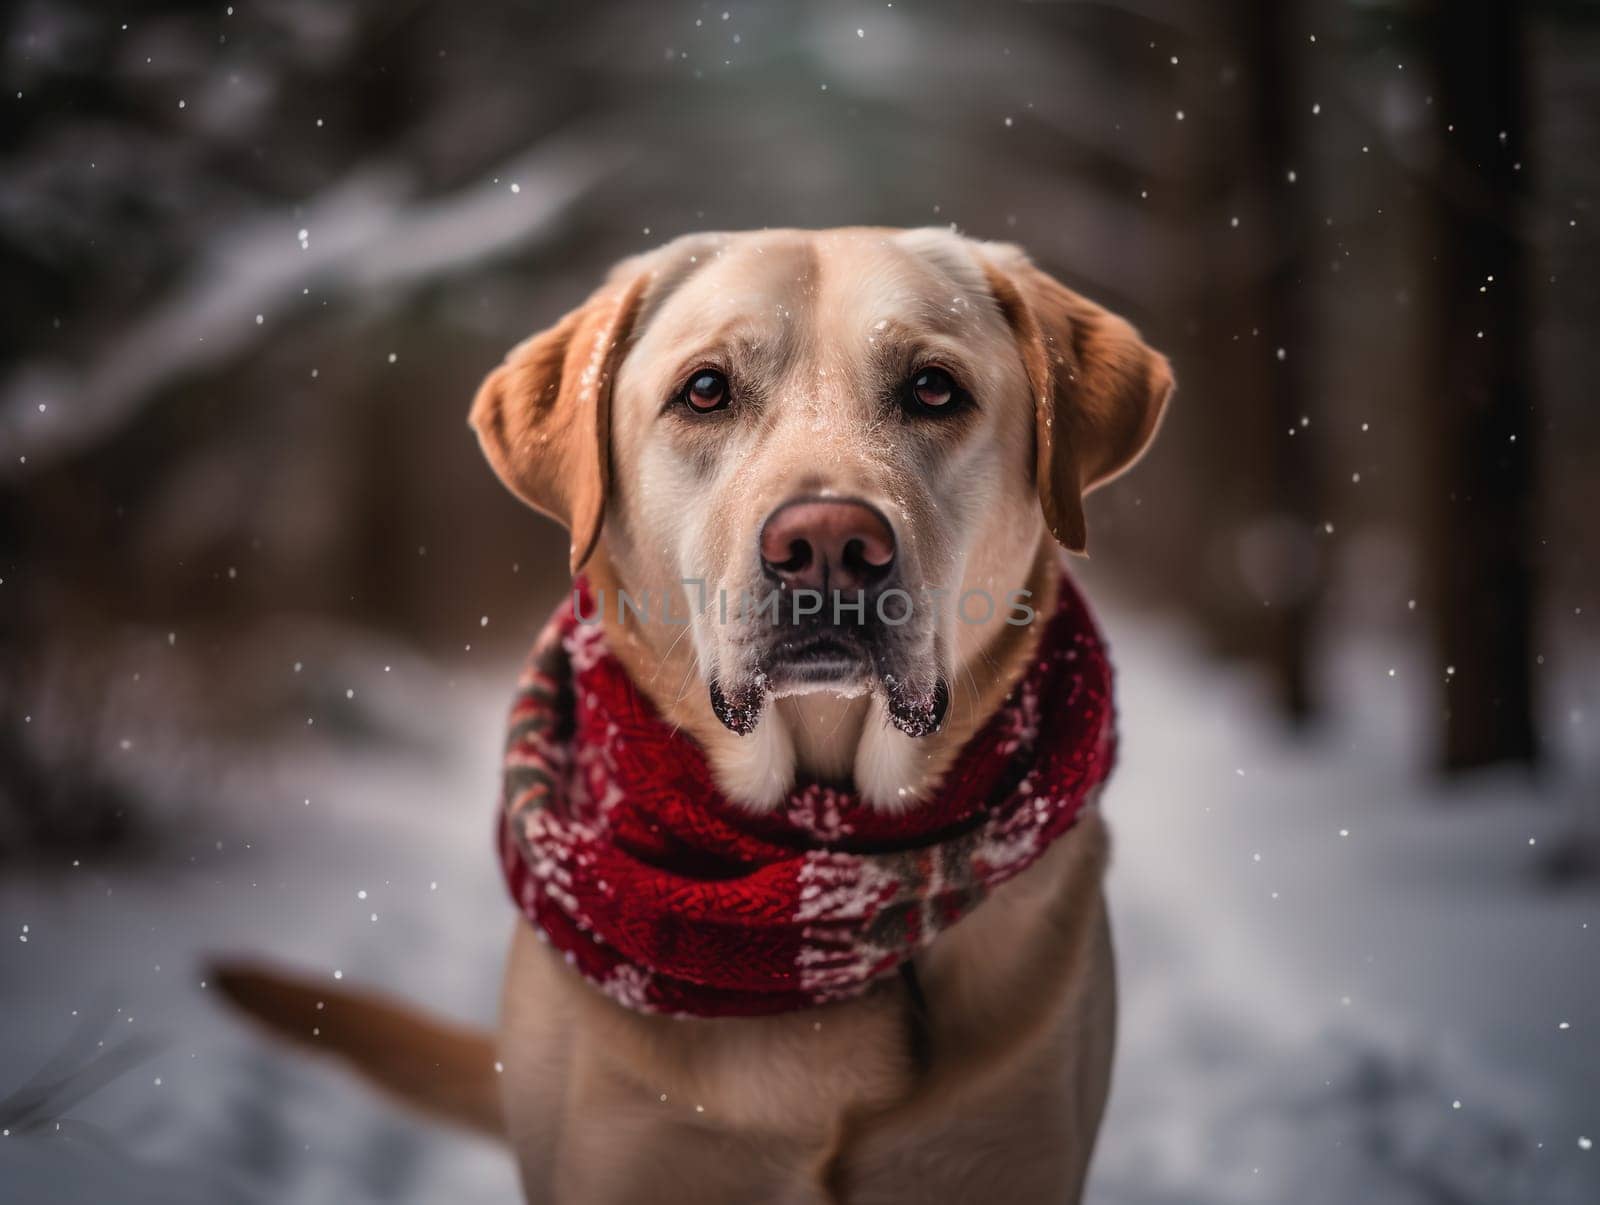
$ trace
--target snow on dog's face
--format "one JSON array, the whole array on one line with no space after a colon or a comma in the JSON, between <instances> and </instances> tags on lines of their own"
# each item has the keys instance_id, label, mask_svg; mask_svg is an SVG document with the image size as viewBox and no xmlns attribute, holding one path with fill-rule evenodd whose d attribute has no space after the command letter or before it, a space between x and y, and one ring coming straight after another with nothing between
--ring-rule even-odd
<instances>
[{"instance_id":1,"label":"snow on dog's face","mask_svg":"<svg viewBox=\"0 0 1600 1205\"><path fill-rule=\"evenodd\" d=\"M1172 383L1166 364L1124 323L1043 275L1015 247L974 242L944 230L850 230L693 235L621 265L587 304L516 350L480 391L472 417L489 458L513 491L570 526L574 571L602 544L606 559L667 644L684 633L664 620L687 615L697 672L717 719L737 734L756 730L775 697L816 692L871 695L885 718L909 739L937 730L960 677L1006 624L1026 617L1024 593L1045 526L1067 547L1083 550L1082 494L1128 465L1151 436Z\"/></svg>"}]
</instances>

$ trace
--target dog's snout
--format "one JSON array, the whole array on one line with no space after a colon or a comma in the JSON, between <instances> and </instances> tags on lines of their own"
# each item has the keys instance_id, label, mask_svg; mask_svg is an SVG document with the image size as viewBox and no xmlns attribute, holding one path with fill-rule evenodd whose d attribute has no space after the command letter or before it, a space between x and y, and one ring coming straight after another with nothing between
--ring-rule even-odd
<instances>
[{"instance_id":1,"label":"dog's snout","mask_svg":"<svg viewBox=\"0 0 1600 1205\"><path fill-rule=\"evenodd\" d=\"M761 562L769 575L788 587L820 590L855 591L878 585L888 577L894 565L896 549L893 528L879 510L864 502L850 499L808 498L789 501L772 512L763 524L759 540Z\"/></svg>"}]
</instances>

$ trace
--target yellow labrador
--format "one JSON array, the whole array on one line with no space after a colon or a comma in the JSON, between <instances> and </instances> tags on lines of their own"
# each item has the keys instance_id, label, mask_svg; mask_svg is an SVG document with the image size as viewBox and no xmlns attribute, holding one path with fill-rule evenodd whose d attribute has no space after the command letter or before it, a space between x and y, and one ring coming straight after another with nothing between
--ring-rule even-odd
<instances>
[{"instance_id":1,"label":"yellow labrador","mask_svg":"<svg viewBox=\"0 0 1600 1205\"><path fill-rule=\"evenodd\" d=\"M776 575L787 585L865 583L886 571L916 589L1006 597L1023 590L1048 614L1056 587L1056 544L1084 550L1083 494L1131 465L1152 437L1174 383L1167 364L1129 325L1040 272L1015 246L969 240L946 230L845 229L694 235L622 263L584 305L514 350L482 386L470 417L493 468L515 493L571 530L571 566L600 590L708 586L735 596ZM1102 887L1108 838L1092 810L1039 860L915 956L916 984L893 977L853 1000L762 1018L678 1019L632 1011L600 995L519 921L511 945L498 1041L447 1028L370 997L342 997L246 966L224 969L223 984L248 1010L317 1047L338 1052L411 1103L508 1138L530 1202L769 1202L1078 1201L1108 1088L1114 1032L1114 973ZM847 782L876 808L913 809L1012 687L1036 640L1032 627L921 614L881 637L870 659L839 643L777 655L756 625L721 622L679 597L689 629L603 616L609 646L660 713L699 741L725 795L752 809L772 808L797 781Z\"/></svg>"}]
</instances>

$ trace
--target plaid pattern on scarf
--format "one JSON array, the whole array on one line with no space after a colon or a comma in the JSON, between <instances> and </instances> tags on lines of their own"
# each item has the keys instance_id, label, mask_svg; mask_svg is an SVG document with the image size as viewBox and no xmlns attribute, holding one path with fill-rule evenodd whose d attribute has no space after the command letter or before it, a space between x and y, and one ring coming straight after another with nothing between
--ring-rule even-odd
<instances>
[{"instance_id":1,"label":"plaid pattern on scarf","mask_svg":"<svg viewBox=\"0 0 1600 1205\"><path fill-rule=\"evenodd\" d=\"M765 1015L857 996L974 908L991 889L1027 868L1090 806L1113 766L1116 744L1111 670L1103 640L1081 595L1064 575L1059 602L1021 679L989 721L965 746L928 799L895 814L876 810L851 792L820 784L799 785L771 812L755 813L720 793L700 745L662 720L607 649L599 623L579 624L570 598L553 616L527 660L511 713L498 829L502 865L511 896L537 930L603 993L633 1010L705 1017Z\"/></svg>"}]
</instances>

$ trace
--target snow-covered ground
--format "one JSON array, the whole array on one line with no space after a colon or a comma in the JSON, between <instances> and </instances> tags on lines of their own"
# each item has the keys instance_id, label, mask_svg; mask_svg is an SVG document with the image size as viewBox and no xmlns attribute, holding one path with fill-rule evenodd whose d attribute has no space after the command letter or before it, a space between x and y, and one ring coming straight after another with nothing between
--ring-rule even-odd
<instances>
[{"instance_id":1,"label":"snow-covered ground","mask_svg":"<svg viewBox=\"0 0 1600 1205\"><path fill-rule=\"evenodd\" d=\"M1549 853L1596 818L1559 785L1535 794L1524 776L1498 774L1445 790L1429 782L1413 759L1419 666L1371 648L1344 653L1330 669L1348 721L1306 746L1284 741L1245 682L1194 660L1175 633L1113 624L1125 718L1125 757L1110 804L1118 846L1110 888L1123 986L1119 1062L1090 1199L1111 1202L1399 1204L1600 1202L1600 968L1600 889L1555 885L1544 871Z\"/></svg>"},{"instance_id":2,"label":"snow-covered ground","mask_svg":"<svg viewBox=\"0 0 1600 1205\"><path fill-rule=\"evenodd\" d=\"M1575 791L1496 775L1443 791L1414 765L1416 667L1367 647L1332 663L1345 721L1304 744L1285 739L1248 678L1199 659L1180 632L1103 605L1119 665L1126 751L1107 801L1118 843L1111 886L1122 986L1119 1064L1088 1199L1116 1204L1600 1202L1600 887L1554 884L1539 872L1549 851L1584 823ZM219 782L215 806L197 812L162 858L5 872L0 894L0 1200L19 1202L502 1202L516 1198L511 1165L492 1145L409 1120L335 1070L278 1048L228 1014L202 983L207 952L258 952L328 977L377 986L465 1019L489 1022L511 923L489 846L501 719L516 664L452 680L413 662L385 675L375 659L348 676L391 722L430 736L396 743L316 742Z\"/></svg>"}]
</instances>

